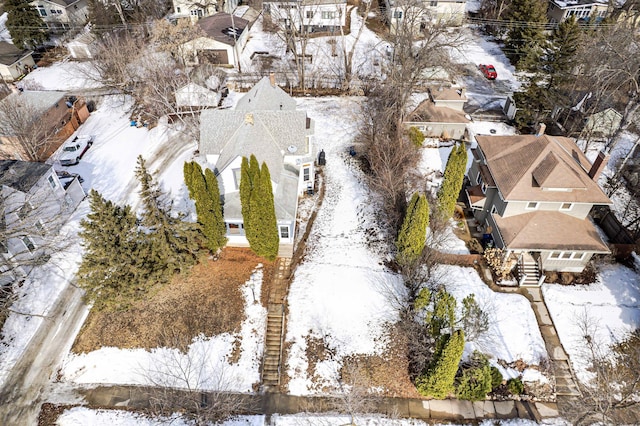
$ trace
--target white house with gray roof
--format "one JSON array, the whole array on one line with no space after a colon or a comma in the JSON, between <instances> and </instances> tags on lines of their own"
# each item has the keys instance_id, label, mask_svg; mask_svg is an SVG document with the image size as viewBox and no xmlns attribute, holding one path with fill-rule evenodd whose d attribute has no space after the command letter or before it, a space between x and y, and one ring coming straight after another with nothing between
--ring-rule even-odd
<instances>
[{"instance_id":1,"label":"white house with gray roof","mask_svg":"<svg viewBox=\"0 0 640 426\"><path fill-rule=\"evenodd\" d=\"M296 101L276 85L275 76L262 78L238 103L235 109L218 110L205 110L201 113L200 138L199 152L218 176L223 204L224 216L229 244L233 246L249 246L244 233L239 193L241 158L255 155L259 162L268 165L272 182L276 215L280 239L280 256L292 256L298 197L313 186L315 173L314 166L315 151L314 142L314 123L305 112L296 109Z\"/></svg>"},{"instance_id":2,"label":"white house with gray roof","mask_svg":"<svg viewBox=\"0 0 640 426\"><path fill-rule=\"evenodd\" d=\"M57 234L59 230L85 196L77 175L68 174L60 178L51 165L40 163L15 160L2 160L0 164L0 284L6 284L21 275L26 275L34 265L41 261L46 261L53 250L51 237Z\"/></svg>"}]
</instances>

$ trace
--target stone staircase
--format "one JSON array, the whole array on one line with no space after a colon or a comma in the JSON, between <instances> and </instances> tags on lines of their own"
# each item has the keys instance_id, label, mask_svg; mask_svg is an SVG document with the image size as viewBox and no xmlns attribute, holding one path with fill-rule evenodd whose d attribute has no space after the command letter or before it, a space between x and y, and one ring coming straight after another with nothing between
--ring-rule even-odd
<instances>
[{"instance_id":1,"label":"stone staircase","mask_svg":"<svg viewBox=\"0 0 640 426\"><path fill-rule=\"evenodd\" d=\"M519 257L517 267L518 277L521 286L540 286L539 280L540 282L541 273L539 265L537 261L528 253L524 253Z\"/></svg>"},{"instance_id":2,"label":"stone staircase","mask_svg":"<svg viewBox=\"0 0 640 426\"><path fill-rule=\"evenodd\" d=\"M284 337L284 330L286 318L286 311L285 306L290 276L291 260L289 257L279 257L276 261L272 288L269 294L269 299L267 315L267 323L265 349L262 366L261 378L263 389L269 391L277 391L280 384L280 379L282 359L282 349Z\"/></svg>"}]
</instances>

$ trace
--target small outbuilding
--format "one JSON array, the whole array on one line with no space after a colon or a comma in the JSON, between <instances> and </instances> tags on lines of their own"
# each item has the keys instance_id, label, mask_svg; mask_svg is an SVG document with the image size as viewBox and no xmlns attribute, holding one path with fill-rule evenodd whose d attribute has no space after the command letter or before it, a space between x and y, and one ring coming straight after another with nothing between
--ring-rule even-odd
<instances>
[{"instance_id":1,"label":"small outbuilding","mask_svg":"<svg viewBox=\"0 0 640 426\"><path fill-rule=\"evenodd\" d=\"M0 41L0 77L6 82L12 82L18 80L22 77L27 74L35 67L35 63L32 57L32 50L23 50L18 48L12 44L5 41Z\"/></svg>"},{"instance_id":2,"label":"small outbuilding","mask_svg":"<svg viewBox=\"0 0 640 426\"><path fill-rule=\"evenodd\" d=\"M67 48L71 56L75 59L90 59L94 57L96 42L96 36L89 32L86 32L76 37L72 40L67 43Z\"/></svg>"}]
</instances>

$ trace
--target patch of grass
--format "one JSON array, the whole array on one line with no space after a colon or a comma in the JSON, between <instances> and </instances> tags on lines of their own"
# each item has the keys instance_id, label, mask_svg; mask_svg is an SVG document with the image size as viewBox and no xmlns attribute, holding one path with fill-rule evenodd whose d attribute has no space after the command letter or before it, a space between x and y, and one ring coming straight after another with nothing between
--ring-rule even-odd
<instances>
[{"instance_id":1,"label":"patch of grass","mask_svg":"<svg viewBox=\"0 0 640 426\"><path fill-rule=\"evenodd\" d=\"M227 332L238 332L244 317L244 300L239 289L248 280L258 263L263 263L263 282L268 284L273 274L273 264L253 254L249 249L224 248L218 260L207 260L195 266L188 276L177 276L169 283L156 292L148 299L134 304L129 310L122 312L91 311L71 350L77 353L89 352L107 346L123 348L142 348L149 349L166 344L166 334L180 335L183 341L189 342L200 334L211 336Z\"/></svg>"}]
</instances>

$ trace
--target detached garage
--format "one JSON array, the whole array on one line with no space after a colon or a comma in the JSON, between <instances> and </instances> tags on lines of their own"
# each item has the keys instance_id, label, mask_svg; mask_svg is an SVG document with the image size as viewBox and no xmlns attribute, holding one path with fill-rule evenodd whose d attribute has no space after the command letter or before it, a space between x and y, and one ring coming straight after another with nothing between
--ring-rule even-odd
<instances>
[{"instance_id":1,"label":"detached garage","mask_svg":"<svg viewBox=\"0 0 640 426\"><path fill-rule=\"evenodd\" d=\"M217 14L200 19L197 23L205 33L207 37L200 37L184 44L184 49L187 54L185 58L186 65L196 65L204 63L208 63L220 65L229 65L234 67L238 67L239 58L247 42L249 29L249 21L226 13L217 13Z\"/></svg>"}]
</instances>

